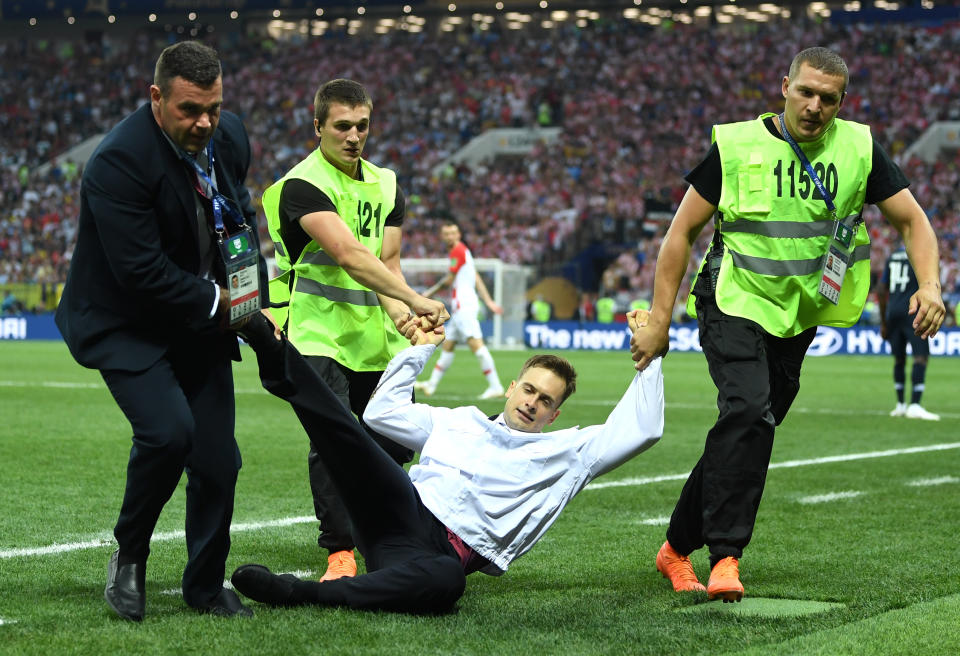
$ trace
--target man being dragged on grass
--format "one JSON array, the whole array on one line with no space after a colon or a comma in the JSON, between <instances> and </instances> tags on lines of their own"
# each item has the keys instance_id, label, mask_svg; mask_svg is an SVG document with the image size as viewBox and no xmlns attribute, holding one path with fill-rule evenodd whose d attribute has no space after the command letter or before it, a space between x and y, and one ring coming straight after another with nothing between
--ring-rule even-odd
<instances>
[{"instance_id":1,"label":"man being dragged on grass","mask_svg":"<svg viewBox=\"0 0 960 656\"><path fill-rule=\"evenodd\" d=\"M406 472L366 434L285 338L278 341L269 322L251 322L244 335L256 352L265 389L290 402L334 480L351 516L358 547L366 562L367 575L322 582L302 580L290 574L276 575L260 564L239 566L230 579L237 590L252 599L277 606L316 605L415 613L439 613L451 610L464 591L466 575L478 570L491 575L502 575L513 560L527 552L548 529L571 499L593 479L615 468L656 443L663 431L663 384L659 358L636 376L604 424L540 432L558 417L561 405L575 390L576 372L567 360L549 354L530 357L507 390L504 412L490 419L476 407L435 407L411 402L414 382L443 338L442 328L422 327L415 318L401 330L413 344L391 360L364 414L364 421L379 433L421 453L419 463ZM647 318L635 311L628 316L632 332L642 331Z\"/></svg>"}]
</instances>

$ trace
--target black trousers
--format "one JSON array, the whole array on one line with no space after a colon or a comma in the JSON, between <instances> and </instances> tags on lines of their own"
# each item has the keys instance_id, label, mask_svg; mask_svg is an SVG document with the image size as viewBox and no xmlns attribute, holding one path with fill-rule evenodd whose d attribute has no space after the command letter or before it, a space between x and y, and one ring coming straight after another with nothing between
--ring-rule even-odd
<instances>
[{"instance_id":1,"label":"black trousers","mask_svg":"<svg viewBox=\"0 0 960 656\"><path fill-rule=\"evenodd\" d=\"M751 538L762 494L773 445L775 426L782 422L799 390L799 378L803 358L816 333L815 327L791 338L775 338L753 321L727 315L718 309L712 294L700 292L697 297L697 310L701 343L711 376L718 390L718 419L707 435L703 454L686 481L670 520L666 538L678 553L686 555L705 545L709 547L712 565L727 555L739 558Z\"/></svg>"},{"instance_id":2,"label":"black trousers","mask_svg":"<svg viewBox=\"0 0 960 656\"><path fill-rule=\"evenodd\" d=\"M191 607L203 606L219 593L223 585L225 564L230 546L229 529L232 517L235 487L241 460L234 434L235 412L231 362L220 345L214 346L199 338L196 343L173 348L168 354L145 371L137 372L102 370L101 374L114 398L133 428L133 442L127 467L126 487L118 520L114 530L122 559L145 562L149 553L149 542L162 509L174 491L183 472L187 473L185 530L188 556L182 582L184 599Z\"/></svg>"},{"instance_id":3,"label":"black trousers","mask_svg":"<svg viewBox=\"0 0 960 656\"><path fill-rule=\"evenodd\" d=\"M447 539L446 529L422 503L406 471L371 438L302 356L285 340L278 342L270 337L250 341L257 353L261 381L267 390L290 403L307 432L314 449L324 464L350 519L357 547L366 561L367 574L325 582L303 581L296 584L296 602L331 606L419 613L445 612L451 609L465 589L465 574L455 550Z\"/></svg>"},{"instance_id":4,"label":"black trousers","mask_svg":"<svg viewBox=\"0 0 960 656\"><path fill-rule=\"evenodd\" d=\"M323 380L344 406L353 412L368 435L399 464L410 462L414 452L371 430L362 420L364 410L383 372L356 372L345 367L332 358L321 356L304 356L319 378ZM308 458L309 478L316 516L320 522L318 541L319 546L333 552L353 549L356 543L352 535L352 525L346 508L323 461L311 442Z\"/></svg>"}]
</instances>

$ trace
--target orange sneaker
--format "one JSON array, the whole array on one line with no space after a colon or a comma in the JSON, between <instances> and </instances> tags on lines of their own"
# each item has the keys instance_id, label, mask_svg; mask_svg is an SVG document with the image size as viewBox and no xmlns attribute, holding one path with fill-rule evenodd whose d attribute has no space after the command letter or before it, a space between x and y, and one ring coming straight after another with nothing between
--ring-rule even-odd
<instances>
[{"instance_id":1,"label":"orange sneaker","mask_svg":"<svg viewBox=\"0 0 960 656\"><path fill-rule=\"evenodd\" d=\"M672 583L674 590L678 592L695 591L705 591L704 587L699 581L694 571L689 557L678 554L666 540L661 547L656 557L656 567L659 572Z\"/></svg>"},{"instance_id":2,"label":"orange sneaker","mask_svg":"<svg viewBox=\"0 0 960 656\"><path fill-rule=\"evenodd\" d=\"M357 573L357 567L353 550L344 550L331 553L328 558L328 567L326 571L319 580L322 582L335 580L344 577L354 577Z\"/></svg>"},{"instance_id":3,"label":"orange sneaker","mask_svg":"<svg viewBox=\"0 0 960 656\"><path fill-rule=\"evenodd\" d=\"M721 559L713 568L708 583L707 591L710 601L721 597L724 602L741 602L745 590L739 579L739 566L738 559L731 557Z\"/></svg>"}]
</instances>

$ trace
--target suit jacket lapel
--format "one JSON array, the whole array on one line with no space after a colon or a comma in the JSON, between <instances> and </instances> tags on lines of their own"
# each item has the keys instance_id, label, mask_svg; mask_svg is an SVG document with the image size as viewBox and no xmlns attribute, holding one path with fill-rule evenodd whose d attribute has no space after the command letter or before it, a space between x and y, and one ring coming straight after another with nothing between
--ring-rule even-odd
<instances>
[{"instance_id":1,"label":"suit jacket lapel","mask_svg":"<svg viewBox=\"0 0 960 656\"><path fill-rule=\"evenodd\" d=\"M165 173L169 180L183 209L183 217L187 222L191 229L187 231L192 237L194 248L198 249L197 232L197 211L192 178L185 164L170 144L159 125L154 122L158 147L163 155L165 166Z\"/></svg>"}]
</instances>

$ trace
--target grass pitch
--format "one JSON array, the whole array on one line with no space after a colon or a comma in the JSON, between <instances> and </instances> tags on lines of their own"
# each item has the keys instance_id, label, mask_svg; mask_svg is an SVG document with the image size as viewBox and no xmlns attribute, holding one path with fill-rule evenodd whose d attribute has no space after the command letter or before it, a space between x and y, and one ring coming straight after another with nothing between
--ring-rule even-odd
<instances>
[{"instance_id":1,"label":"grass pitch","mask_svg":"<svg viewBox=\"0 0 960 656\"><path fill-rule=\"evenodd\" d=\"M107 558L113 549L111 533L123 490L130 429L96 372L76 366L61 343L0 343L0 481L0 654L181 654L185 653L330 654L956 654L960 621L960 434L958 360L932 359L923 405L944 417L940 423L888 418L893 399L890 358L841 356L806 360L800 395L777 437L757 527L740 568L748 599L780 609L824 601L823 611L804 614L731 612L701 596L676 595L652 565L674 502L716 415L715 396L701 354L671 354L665 362L667 417L662 443L585 489L540 543L499 579L472 574L456 614L428 618L314 608L273 609L253 603L255 619L233 621L195 615L177 592L186 555L183 537L183 481L161 517L147 570L147 618L140 626L117 619L102 600ZM317 548L306 466L307 440L289 406L260 390L251 353L244 349L246 361L236 366L237 432L244 463L238 483L232 549L226 571L246 562L261 562L278 571L322 572L326 557ZM579 391L564 407L555 427L602 422L633 373L627 353L569 352L580 373ZM474 357L462 349L431 404L470 403L485 387ZM507 383L529 353L495 352L500 375ZM708 576L706 553L692 557L702 581ZM491 413L503 404L485 400L477 404Z\"/></svg>"}]
</instances>

